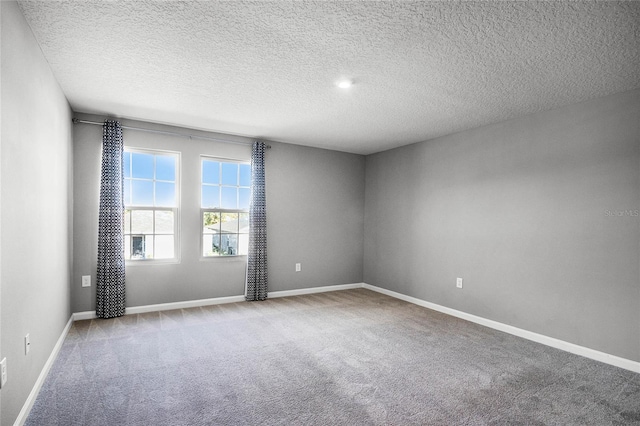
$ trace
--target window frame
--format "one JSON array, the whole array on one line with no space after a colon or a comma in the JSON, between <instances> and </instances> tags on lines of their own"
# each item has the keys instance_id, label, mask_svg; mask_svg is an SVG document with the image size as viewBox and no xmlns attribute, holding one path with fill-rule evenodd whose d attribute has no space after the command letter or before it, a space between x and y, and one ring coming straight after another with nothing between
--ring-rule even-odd
<instances>
[{"instance_id":1,"label":"window frame","mask_svg":"<svg viewBox=\"0 0 640 426\"><path fill-rule=\"evenodd\" d=\"M131 147L125 146L124 152L146 154L154 156L153 172L153 179L148 179L134 178L132 173L134 165L130 164L130 170L129 177L125 178L123 172L123 185L125 185L127 180L132 181L137 179L150 181L154 183L152 195L155 203L155 182L172 182L162 179L156 179L156 155L174 156L175 160L175 175L174 179L175 201L175 206L136 205L124 204L125 210L130 212L129 220L131 220L131 212L136 211L149 211L153 212L153 232L149 234L132 233L129 225L129 233L124 233L123 237L130 236L130 246L129 250L130 256L133 246L133 237L141 235L151 235L155 241L155 236L169 235L173 235L174 241L174 256L171 258L125 258L125 266L157 264L176 264L181 262L180 249L180 233L181 187L181 153L176 151L148 148ZM169 211L173 212L173 234L160 233L156 233L155 224L155 211Z\"/></svg>"},{"instance_id":2,"label":"window frame","mask_svg":"<svg viewBox=\"0 0 640 426\"><path fill-rule=\"evenodd\" d=\"M204 154L200 154L200 175L199 196L200 200L199 219L199 231L200 235L199 242L199 259L202 261L220 261L223 259L228 261L235 260L246 260L247 254L220 255L204 256L204 239L205 235L204 228L204 214L208 212L221 214L228 213L246 213L248 220L249 208L245 209L230 209L224 208L202 207L203 203L202 190L204 186L217 186L221 188L225 186L238 188L248 188L251 192L251 181L248 186L240 185L240 169L238 169L238 185L224 185L221 180L219 184L208 184L203 182L204 172L204 161L210 161L219 162L221 166L220 175L222 175L222 164L227 163L250 166L250 160L240 160L227 158ZM239 228L237 233L231 235L237 235L238 239L242 235L246 235L248 240L249 232L241 233Z\"/></svg>"}]
</instances>

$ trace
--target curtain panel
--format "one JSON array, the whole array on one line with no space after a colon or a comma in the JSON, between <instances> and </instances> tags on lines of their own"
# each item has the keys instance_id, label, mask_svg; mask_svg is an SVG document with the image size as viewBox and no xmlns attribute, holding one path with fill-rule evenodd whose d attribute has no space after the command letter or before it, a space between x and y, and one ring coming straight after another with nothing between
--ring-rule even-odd
<instances>
[{"instance_id":1,"label":"curtain panel","mask_svg":"<svg viewBox=\"0 0 640 426\"><path fill-rule=\"evenodd\" d=\"M251 192L249 245L247 269L246 300L251 301L265 300L267 296L267 227L265 181L265 152L267 148L265 143L256 141L253 145L251 159Z\"/></svg>"},{"instance_id":2,"label":"curtain panel","mask_svg":"<svg viewBox=\"0 0 640 426\"><path fill-rule=\"evenodd\" d=\"M123 142L122 129L119 121L105 120L103 127L103 143L98 230L98 254L96 287L97 291L96 314L98 318L110 318L125 315L125 270L124 247L124 213L123 190Z\"/></svg>"}]
</instances>

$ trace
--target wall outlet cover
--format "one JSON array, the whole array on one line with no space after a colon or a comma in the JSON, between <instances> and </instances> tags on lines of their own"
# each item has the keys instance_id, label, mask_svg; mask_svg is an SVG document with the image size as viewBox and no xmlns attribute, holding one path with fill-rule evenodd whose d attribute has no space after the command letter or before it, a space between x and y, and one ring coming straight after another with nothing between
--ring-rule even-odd
<instances>
[{"instance_id":1,"label":"wall outlet cover","mask_svg":"<svg viewBox=\"0 0 640 426\"><path fill-rule=\"evenodd\" d=\"M463 279L461 278L457 278L456 283L456 287L461 289L462 287L463 289Z\"/></svg>"}]
</instances>

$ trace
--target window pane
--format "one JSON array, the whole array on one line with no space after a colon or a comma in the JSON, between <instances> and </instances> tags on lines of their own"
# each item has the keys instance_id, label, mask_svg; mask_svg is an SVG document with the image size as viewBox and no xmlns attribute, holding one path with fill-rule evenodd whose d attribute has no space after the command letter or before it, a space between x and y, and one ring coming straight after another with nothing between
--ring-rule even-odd
<instances>
[{"instance_id":1,"label":"window pane","mask_svg":"<svg viewBox=\"0 0 640 426\"><path fill-rule=\"evenodd\" d=\"M202 203L201 208L220 208L220 188L217 186L206 186L202 185Z\"/></svg>"},{"instance_id":2,"label":"window pane","mask_svg":"<svg viewBox=\"0 0 640 426\"><path fill-rule=\"evenodd\" d=\"M220 213L214 212L205 212L203 215L203 233L220 233Z\"/></svg>"},{"instance_id":3,"label":"window pane","mask_svg":"<svg viewBox=\"0 0 640 426\"><path fill-rule=\"evenodd\" d=\"M147 236L143 235L131 235L131 259L146 259L147 240Z\"/></svg>"},{"instance_id":4,"label":"window pane","mask_svg":"<svg viewBox=\"0 0 640 426\"><path fill-rule=\"evenodd\" d=\"M131 201L131 205L148 206L153 206L153 181L147 181L133 180L131 182L132 188Z\"/></svg>"},{"instance_id":5,"label":"window pane","mask_svg":"<svg viewBox=\"0 0 640 426\"><path fill-rule=\"evenodd\" d=\"M155 182L155 206L168 207L173 207L176 205L175 196L175 183L161 182Z\"/></svg>"},{"instance_id":6,"label":"window pane","mask_svg":"<svg viewBox=\"0 0 640 426\"><path fill-rule=\"evenodd\" d=\"M126 178L132 176L130 175L131 169L130 171L131 161L131 153L129 152L124 152L123 155L123 176Z\"/></svg>"},{"instance_id":7,"label":"window pane","mask_svg":"<svg viewBox=\"0 0 640 426\"><path fill-rule=\"evenodd\" d=\"M153 179L154 155L150 154L137 153L133 152L135 153L131 153L132 177L136 178L140 178Z\"/></svg>"},{"instance_id":8,"label":"window pane","mask_svg":"<svg viewBox=\"0 0 640 426\"><path fill-rule=\"evenodd\" d=\"M205 234L203 235L202 252L202 256L211 256L212 254L212 249L211 251L212 245L213 235L209 234Z\"/></svg>"},{"instance_id":9,"label":"window pane","mask_svg":"<svg viewBox=\"0 0 640 426\"><path fill-rule=\"evenodd\" d=\"M154 252L153 235L146 235L144 236L145 242L145 251L144 258L147 259L153 259L154 257Z\"/></svg>"},{"instance_id":10,"label":"window pane","mask_svg":"<svg viewBox=\"0 0 640 426\"><path fill-rule=\"evenodd\" d=\"M215 161L203 160L202 163L202 183L219 184L220 182L220 163Z\"/></svg>"},{"instance_id":11,"label":"window pane","mask_svg":"<svg viewBox=\"0 0 640 426\"><path fill-rule=\"evenodd\" d=\"M233 187L222 187L221 194L221 208L226 209L237 209L237 188Z\"/></svg>"},{"instance_id":12,"label":"window pane","mask_svg":"<svg viewBox=\"0 0 640 426\"><path fill-rule=\"evenodd\" d=\"M130 224L131 214L130 210L125 210L124 223L124 233L126 234L130 233L130 228L131 228Z\"/></svg>"},{"instance_id":13,"label":"window pane","mask_svg":"<svg viewBox=\"0 0 640 426\"><path fill-rule=\"evenodd\" d=\"M249 241L249 235L247 234L239 234L238 239L238 254L241 255L247 255L248 253Z\"/></svg>"},{"instance_id":14,"label":"window pane","mask_svg":"<svg viewBox=\"0 0 640 426\"><path fill-rule=\"evenodd\" d=\"M238 185L238 164L234 163L222 163L222 185Z\"/></svg>"},{"instance_id":15,"label":"window pane","mask_svg":"<svg viewBox=\"0 0 640 426\"><path fill-rule=\"evenodd\" d=\"M221 213L221 233L238 233L238 213Z\"/></svg>"},{"instance_id":16,"label":"window pane","mask_svg":"<svg viewBox=\"0 0 640 426\"><path fill-rule=\"evenodd\" d=\"M155 234L174 234L174 215L173 211L155 211Z\"/></svg>"},{"instance_id":17,"label":"window pane","mask_svg":"<svg viewBox=\"0 0 640 426\"><path fill-rule=\"evenodd\" d=\"M123 183L123 187L124 193L123 200L125 205L131 205L131 182L129 179L125 179Z\"/></svg>"},{"instance_id":18,"label":"window pane","mask_svg":"<svg viewBox=\"0 0 640 426\"><path fill-rule=\"evenodd\" d=\"M156 155L156 179L161 180L175 181L175 169L176 159L174 156L164 155Z\"/></svg>"},{"instance_id":19,"label":"window pane","mask_svg":"<svg viewBox=\"0 0 640 426\"><path fill-rule=\"evenodd\" d=\"M124 240L125 248L124 246L125 254L125 259L130 259L131 257L131 238L129 235L125 235Z\"/></svg>"},{"instance_id":20,"label":"window pane","mask_svg":"<svg viewBox=\"0 0 640 426\"><path fill-rule=\"evenodd\" d=\"M238 167L240 167L240 176L239 185L241 186L245 186L249 187L251 184L251 169L250 165L244 164L242 164Z\"/></svg>"},{"instance_id":21,"label":"window pane","mask_svg":"<svg viewBox=\"0 0 640 426\"><path fill-rule=\"evenodd\" d=\"M203 256L216 256L220 254L220 236L218 235L207 234L203 236Z\"/></svg>"},{"instance_id":22,"label":"window pane","mask_svg":"<svg viewBox=\"0 0 640 426\"><path fill-rule=\"evenodd\" d=\"M238 255L238 234L220 234L220 255Z\"/></svg>"},{"instance_id":23,"label":"window pane","mask_svg":"<svg viewBox=\"0 0 640 426\"><path fill-rule=\"evenodd\" d=\"M153 211L149 210L133 210L131 213L131 232L135 234L153 234Z\"/></svg>"},{"instance_id":24,"label":"window pane","mask_svg":"<svg viewBox=\"0 0 640 426\"><path fill-rule=\"evenodd\" d=\"M174 235L155 235L155 259L166 259L174 257Z\"/></svg>"},{"instance_id":25,"label":"window pane","mask_svg":"<svg viewBox=\"0 0 640 426\"><path fill-rule=\"evenodd\" d=\"M248 233L249 231L249 214L247 213L239 213L239 232L242 233Z\"/></svg>"},{"instance_id":26,"label":"window pane","mask_svg":"<svg viewBox=\"0 0 640 426\"><path fill-rule=\"evenodd\" d=\"M239 193L239 203L238 208L244 210L248 210L250 206L250 199L251 193L250 189L246 188L240 188L238 189Z\"/></svg>"}]
</instances>

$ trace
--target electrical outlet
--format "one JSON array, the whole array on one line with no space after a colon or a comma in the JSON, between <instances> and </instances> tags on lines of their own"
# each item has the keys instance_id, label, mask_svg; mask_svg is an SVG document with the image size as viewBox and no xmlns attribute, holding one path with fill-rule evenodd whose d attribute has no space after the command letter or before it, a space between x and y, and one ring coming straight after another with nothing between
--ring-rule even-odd
<instances>
[{"instance_id":1,"label":"electrical outlet","mask_svg":"<svg viewBox=\"0 0 640 426\"><path fill-rule=\"evenodd\" d=\"M24 339L25 345L25 355L27 355L29 353L30 349L30 335L28 334L27 333Z\"/></svg>"},{"instance_id":2,"label":"electrical outlet","mask_svg":"<svg viewBox=\"0 0 640 426\"><path fill-rule=\"evenodd\" d=\"M300 272L301 270L301 263L296 263L295 266L295 270L296 272Z\"/></svg>"},{"instance_id":3,"label":"electrical outlet","mask_svg":"<svg viewBox=\"0 0 640 426\"><path fill-rule=\"evenodd\" d=\"M82 287L90 287L91 285L91 276L89 275L85 275L83 276L82 277Z\"/></svg>"},{"instance_id":4,"label":"electrical outlet","mask_svg":"<svg viewBox=\"0 0 640 426\"><path fill-rule=\"evenodd\" d=\"M463 279L461 278L457 278L456 283L456 287L460 289L464 288L463 287Z\"/></svg>"},{"instance_id":5,"label":"electrical outlet","mask_svg":"<svg viewBox=\"0 0 640 426\"><path fill-rule=\"evenodd\" d=\"M0 362L0 388L4 387L6 383L7 379L7 366L6 357L1 360Z\"/></svg>"}]
</instances>

